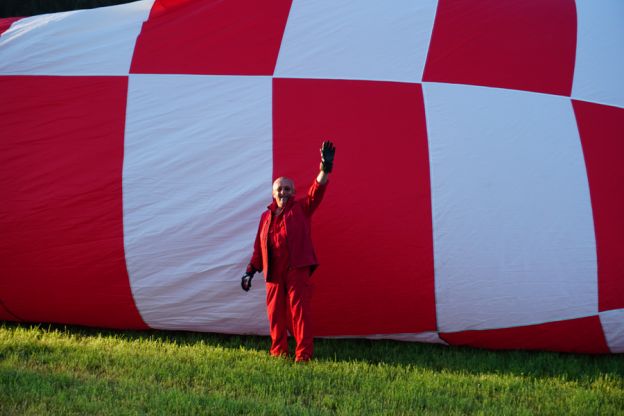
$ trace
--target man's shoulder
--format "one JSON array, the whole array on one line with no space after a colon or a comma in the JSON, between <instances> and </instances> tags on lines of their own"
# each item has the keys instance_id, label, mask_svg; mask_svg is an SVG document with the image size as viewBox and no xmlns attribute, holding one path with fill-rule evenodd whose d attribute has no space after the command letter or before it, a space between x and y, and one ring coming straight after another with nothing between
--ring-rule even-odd
<instances>
[{"instance_id":1,"label":"man's shoulder","mask_svg":"<svg viewBox=\"0 0 624 416\"><path fill-rule=\"evenodd\" d=\"M295 199L290 207L289 211L295 211L299 212L305 210L305 206L306 202L305 199Z\"/></svg>"},{"instance_id":2,"label":"man's shoulder","mask_svg":"<svg viewBox=\"0 0 624 416\"><path fill-rule=\"evenodd\" d=\"M263 211L260 217L260 223L267 222L265 221L270 220L271 216L271 210L267 208L265 211Z\"/></svg>"}]
</instances>

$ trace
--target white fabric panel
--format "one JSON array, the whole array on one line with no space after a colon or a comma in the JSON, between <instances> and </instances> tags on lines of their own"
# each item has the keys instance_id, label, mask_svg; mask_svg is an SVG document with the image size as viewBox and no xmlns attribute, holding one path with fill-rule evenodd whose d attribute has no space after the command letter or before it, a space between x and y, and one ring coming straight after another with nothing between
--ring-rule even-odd
<instances>
[{"instance_id":1,"label":"white fabric panel","mask_svg":"<svg viewBox=\"0 0 624 416\"><path fill-rule=\"evenodd\" d=\"M377 340L384 340L384 339L400 341L410 342L414 342L431 343L448 345L445 341L440 338L437 332L424 332L420 333L409 333L387 334L362 335L360 336L330 337L333 338L340 338L344 339L349 338L354 338L358 339L363 338Z\"/></svg>"},{"instance_id":2,"label":"white fabric panel","mask_svg":"<svg viewBox=\"0 0 624 416\"><path fill-rule=\"evenodd\" d=\"M581 145L570 100L564 97L490 88L448 84L424 83L431 169L435 280L438 324L441 332L511 327L594 315L598 312L596 250L589 191Z\"/></svg>"},{"instance_id":3,"label":"white fabric panel","mask_svg":"<svg viewBox=\"0 0 624 416\"><path fill-rule=\"evenodd\" d=\"M608 345L612 353L624 353L624 309L619 309L602 312L600 312L600 319L607 342Z\"/></svg>"},{"instance_id":4,"label":"white fabric panel","mask_svg":"<svg viewBox=\"0 0 624 416\"><path fill-rule=\"evenodd\" d=\"M435 0L420 1L404 0L385 2L374 0L351 1L347 0L317 0L313 1L295 0L292 5L275 70L276 77L380 80L421 82L437 5Z\"/></svg>"},{"instance_id":5,"label":"white fabric panel","mask_svg":"<svg viewBox=\"0 0 624 416\"><path fill-rule=\"evenodd\" d=\"M258 274L249 293L242 292L240 279L250 258L260 215L271 200L272 160L271 77L259 77L158 75L131 75L129 82L123 184L125 249L131 287L138 308L145 322L153 328L210 331L229 333L269 333L264 303L265 291L262 277Z\"/></svg>"},{"instance_id":6,"label":"white fabric panel","mask_svg":"<svg viewBox=\"0 0 624 416\"><path fill-rule=\"evenodd\" d=\"M122 5L34 16L17 21L0 38L0 74L11 75L128 75L137 37L145 20L148 16L154 0L143 0Z\"/></svg>"},{"instance_id":7,"label":"white fabric panel","mask_svg":"<svg viewBox=\"0 0 624 416\"><path fill-rule=\"evenodd\" d=\"M624 2L620 0L577 0L576 4L578 20L576 61L572 96L577 99L616 106L624 107Z\"/></svg>"}]
</instances>

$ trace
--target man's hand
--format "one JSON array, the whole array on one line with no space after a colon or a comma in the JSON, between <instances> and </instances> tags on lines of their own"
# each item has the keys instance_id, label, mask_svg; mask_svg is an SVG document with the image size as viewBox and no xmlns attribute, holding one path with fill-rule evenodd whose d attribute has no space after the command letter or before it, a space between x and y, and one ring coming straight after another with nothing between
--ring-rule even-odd
<instances>
[{"instance_id":1,"label":"man's hand","mask_svg":"<svg viewBox=\"0 0 624 416\"><path fill-rule=\"evenodd\" d=\"M332 172L335 153L335 147L331 141L323 141L320 151L321 155L321 170L327 173Z\"/></svg>"},{"instance_id":2,"label":"man's hand","mask_svg":"<svg viewBox=\"0 0 624 416\"><path fill-rule=\"evenodd\" d=\"M248 271L242 276L241 281L241 286L244 291L249 291L251 287L251 282L255 273L255 271Z\"/></svg>"}]
</instances>

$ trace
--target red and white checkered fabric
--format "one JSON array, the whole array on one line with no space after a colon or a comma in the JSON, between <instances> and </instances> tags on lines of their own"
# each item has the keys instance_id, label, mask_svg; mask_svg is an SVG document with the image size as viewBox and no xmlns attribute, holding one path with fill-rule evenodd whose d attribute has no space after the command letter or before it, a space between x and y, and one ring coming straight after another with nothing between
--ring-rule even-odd
<instances>
[{"instance_id":1,"label":"red and white checkered fabric","mask_svg":"<svg viewBox=\"0 0 624 416\"><path fill-rule=\"evenodd\" d=\"M314 219L314 238L321 265L315 274L313 310L317 336L361 336L498 348L520 348L595 353L624 352L624 27L624 3L618 1L527 0L501 3L497 0L359 1L144 0L124 5L0 21L0 320L53 322L119 328L156 328L267 335L262 279L257 278L249 294L240 290L239 280L250 257L259 215L269 202L272 178L291 175L302 192L316 174L320 141L330 138L338 146L336 166L326 198Z\"/></svg>"}]
</instances>

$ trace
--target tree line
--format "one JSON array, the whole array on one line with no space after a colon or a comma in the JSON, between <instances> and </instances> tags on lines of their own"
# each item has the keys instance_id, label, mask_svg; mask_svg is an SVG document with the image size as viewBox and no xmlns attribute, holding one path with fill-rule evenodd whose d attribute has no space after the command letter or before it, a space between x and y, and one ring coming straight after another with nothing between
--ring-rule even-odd
<instances>
[{"instance_id":1,"label":"tree line","mask_svg":"<svg viewBox=\"0 0 624 416\"><path fill-rule=\"evenodd\" d=\"M30 16L40 14L50 13L80 9L86 9L128 3L134 0L0 0L0 18L7 17Z\"/></svg>"}]
</instances>

